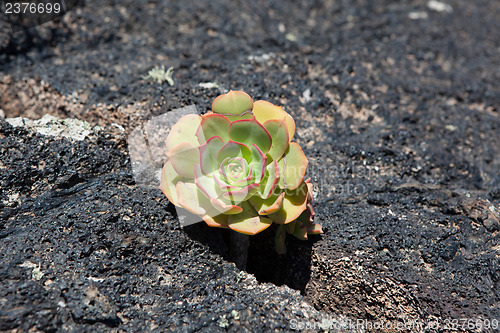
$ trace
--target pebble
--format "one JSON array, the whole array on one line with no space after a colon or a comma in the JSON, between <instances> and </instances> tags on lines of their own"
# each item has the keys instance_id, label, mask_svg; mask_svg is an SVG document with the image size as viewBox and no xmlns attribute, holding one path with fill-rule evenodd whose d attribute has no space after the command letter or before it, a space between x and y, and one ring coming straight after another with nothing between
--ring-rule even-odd
<instances>
[{"instance_id":1,"label":"pebble","mask_svg":"<svg viewBox=\"0 0 500 333\"><path fill-rule=\"evenodd\" d=\"M453 7L450 5L446 3L439 1L434 0L430 0L429 2L428 0L427 7L430 9L439 12L452 13L453 11Z\"/></svg>"}]
</instances>

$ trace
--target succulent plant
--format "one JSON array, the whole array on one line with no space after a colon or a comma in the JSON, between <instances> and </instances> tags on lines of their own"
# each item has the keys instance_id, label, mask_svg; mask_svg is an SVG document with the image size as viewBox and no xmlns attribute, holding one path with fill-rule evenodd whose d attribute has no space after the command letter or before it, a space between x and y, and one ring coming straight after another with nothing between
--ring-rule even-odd
<instances>
[{"instance_id":1,"label":"succulent plant","mask_svg":"<svg viewBox=\"0 0 500 333\"><path fill-rule=\"evenodd\" d=\"M249 95L240 91L231 91L216 98L212 105L212 111L202 115L190 114L183 117L173 126L166 140L167 160L162 170L160 189L174 205L182 207L199 216L211 227L228 228L243 234L254 235L268 228L273 222L279 224L276 236L276 248L278 253L285 253L285 233L292 234L300 239L307 239L307 234L321 234L321 225L313 223L314 211L312 205L312 185L309 180L303 180L309 162L299 145L292 141L295 131L295 123L292 117L280 107L266 101L253 101Z\"/></svg>"}]
</instances>

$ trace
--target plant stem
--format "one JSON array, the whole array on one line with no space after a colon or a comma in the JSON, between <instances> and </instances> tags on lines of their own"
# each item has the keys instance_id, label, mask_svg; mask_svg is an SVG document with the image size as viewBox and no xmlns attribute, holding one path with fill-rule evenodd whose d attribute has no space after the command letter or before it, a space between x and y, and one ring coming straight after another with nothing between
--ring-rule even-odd
<instances>
[{"instance_id":1,"label":"plant stem","mask_svg":"<svg viewBox=\"0 0 500 333\"><path fill-rule=\"evenodd\" d=\"M247 262L248 252L250 240L248 235L233 231L230 235L230 260L233 261L240 270L245 270Z\"/></svg>"},{"instance_id":2,"label":"plant stem","mask_svg":"<svg viewBox=\"0 0 500 333\"><path fill-rule=\"evenodd\" d=\"M278 254L286 254L286 242L285 244L287 234L286 229L287 226L283 224L280 224L277 229L275 237L275 249ZM294 223L296 222L291 222Z\"/></svg>"}]
</instances>

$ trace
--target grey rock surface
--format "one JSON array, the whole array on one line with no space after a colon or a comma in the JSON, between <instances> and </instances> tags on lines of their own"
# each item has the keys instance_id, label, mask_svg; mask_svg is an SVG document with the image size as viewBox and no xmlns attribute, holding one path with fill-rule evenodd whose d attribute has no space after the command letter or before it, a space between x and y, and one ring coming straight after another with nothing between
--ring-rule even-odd
<instances>
[{"instance_id":1,"label":"grey rock surface","mask_svg":"<svg viewBox=\"0 0 500 333\"><path fill-rule=\"evenodd\" d=\"M98 1L81 1L60 19L14 34L4 13L0 17L0 107L6 118L32 119L14 125L0 119L0 331L289 331L299 327L318 332L330 322L343 323L345 330L353 330L348 324L360 320L369 332L368 324L387 323L381 331L404 324L398 331L449 331L453 319L466 324L455 331L495 331L491 321L500 318L500 114L500 2L484 0L468 1L341 1L253 2L220 0L207 2L159 1ZM128 136L136 127L165 112L194 104L204 114L216 96L229 89L246 91L251 96L281 105L297 120L296 139L309 159L309 175L315 185L315 209L326 234L305 242L288 239L286 256L277 256L272 250L273 228L251 238L247 270L241 274L229 260L228 232L197 224L182 229L173 207L157 188L140 186L134 178L127 146ZM143 79L152 68L173 66L173 85ZM68 126L78 129L79 141L63 137ZM48 114L62 120L50 120L52 132L40 131Z\"/></svg>"},{"instance_id":2,"label":"grey rock surface","mask_svg":"<svg viewBox=\"0 0 500 333\"><path fill-rule=\"evenodd\" d=\"M97 131L99 127L92 128L89 123L76 119L61 119L47 114L38 120L33 120L26 118L18 117L5 119L5 121L15 127L23 127L31 129L43 135L68 138L78 140L82 140L92 133Z\"/></svg>"}]
</instances>

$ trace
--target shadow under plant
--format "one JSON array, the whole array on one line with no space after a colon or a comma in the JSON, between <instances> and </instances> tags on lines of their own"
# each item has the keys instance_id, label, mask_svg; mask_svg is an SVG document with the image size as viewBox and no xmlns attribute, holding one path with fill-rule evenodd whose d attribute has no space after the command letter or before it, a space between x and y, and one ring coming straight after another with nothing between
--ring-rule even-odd
<instances>
[{"instance_id":1,"label":"shadow under plant","mask_svg":"<svg viewBox=\"0 0 500 333\"><path fill-rule=\"evenodd\" d=\"M305 293L306 286L310 279L311 271L312 245L322 236L312 236L310 240L304 241L300 241L293 237L287 237L287 250L286 254L278 254L275 250L275 236L277 229L277 225L272 225L271 227L256 235L250 237L250 241L248 252L247 262L245 270L255 276L259 282L270 282L276 285L286 285L291 288L298 290L302 293ZM231 236L232 230L219 230L208 227L204 222L184 227L185 232L193 239L207 246L215 253L230 261L234 261L230 254Z\"/></svg>"}]
</instances>

